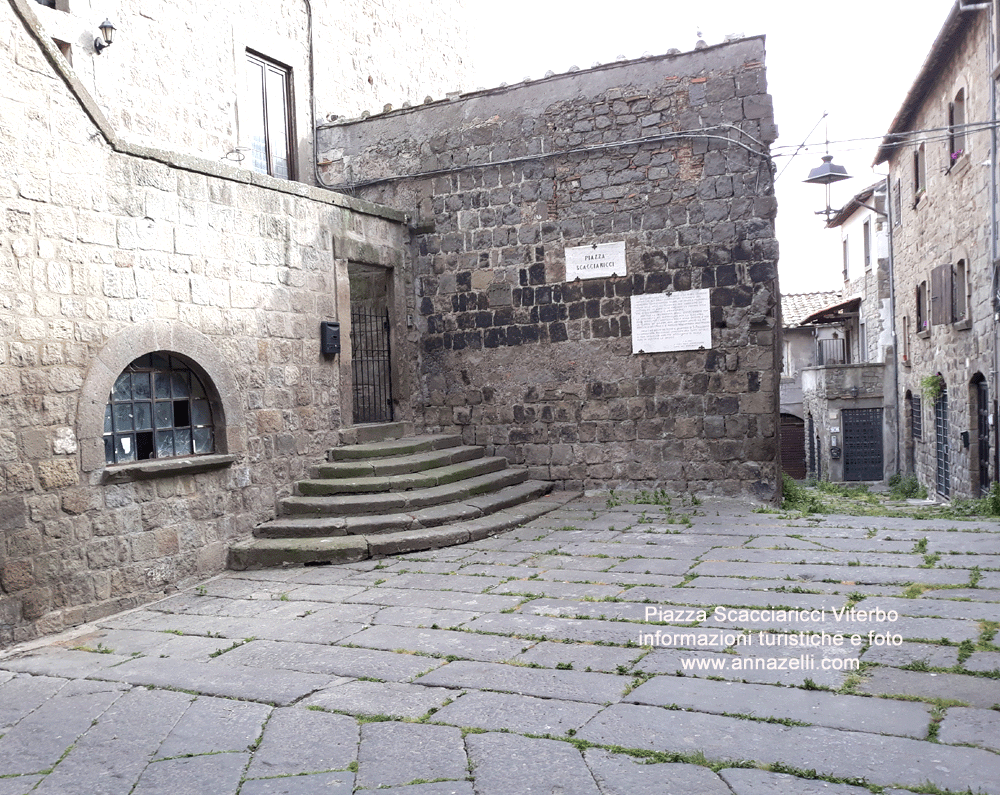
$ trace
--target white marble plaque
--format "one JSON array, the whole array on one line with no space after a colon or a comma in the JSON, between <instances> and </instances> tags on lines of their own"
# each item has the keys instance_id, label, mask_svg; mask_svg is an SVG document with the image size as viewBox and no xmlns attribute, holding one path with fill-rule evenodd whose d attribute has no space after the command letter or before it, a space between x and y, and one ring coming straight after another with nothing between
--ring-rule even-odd
<instances>
[{"instance_id":1,"label":"white marble plaque","mask_svg":"<svg viewBox=\"0 0 1000 795\"><path fill-rule=\"evenodd\" d=\"M710 289L697 289L664 294L633 295L631 299L632 354L706 349L712 348L710 296Z\"/></svg>"},{"instance_id":2,"label":"white marble plaque","mask_svg":"<svg viewBox=\"0 0 1000 795\"><path fill-rule=\"evenodd\" d=\"M625 256L625 242L616 242L569 248L565 248L566 274L566 281L570 282L579 279L590 279L614 276L622 276L627 275Z\"/></svg>"}]
</instances>

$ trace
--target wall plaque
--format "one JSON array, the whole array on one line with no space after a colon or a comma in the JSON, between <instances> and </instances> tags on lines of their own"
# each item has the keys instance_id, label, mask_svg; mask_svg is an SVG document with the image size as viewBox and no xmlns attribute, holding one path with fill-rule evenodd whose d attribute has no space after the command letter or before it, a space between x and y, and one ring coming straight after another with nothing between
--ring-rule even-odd
<instances>
[{"instance_id":1,"label":"wall plaque","mask_svg":"<svg viewBox=\"0 0 1000 795\"><path fill-rule=\"evenodd\" d=\"M710 289L698 289L663 294L632 295L631 300L632 346L633 354L642 353L707 349L712 348L710 294Z\"/></svg>"},{"instance_id":2,"label":"wall plaque","mask_svg":"<svg viewBox=\"0 0 1000 795\"><path fill-rule=\"evenodd\" d=\"M625 243L624 241L569 248L565 248L566 274L566 282L578 279L588 279L627 275L625 256Z\"/></svg>"}]
</instances>

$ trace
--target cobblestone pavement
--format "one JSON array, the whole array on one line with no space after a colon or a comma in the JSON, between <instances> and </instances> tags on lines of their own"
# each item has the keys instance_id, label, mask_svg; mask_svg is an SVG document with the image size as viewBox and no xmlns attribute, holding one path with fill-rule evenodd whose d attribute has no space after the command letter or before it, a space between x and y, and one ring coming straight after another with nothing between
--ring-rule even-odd
<instances>
[{"instance_id":1,"label":"cobblestone pavement","mask_svg":"<svg viewBox=\"0 0 1000 795\"><path fill-rule=\"evenodd\" d=\"M0 794L274 795L371 793L409 795L627 795L680 793L754 795L862 795L869 792L1000 792L1000 653L991 641L1000 618L1000 540L997 524L830 516L793 520L731 500L636 504L605 495L581 498L516 531L469 545L351 565L230 573L147 606L0 656Z\"/></svg>"}]
</instances>

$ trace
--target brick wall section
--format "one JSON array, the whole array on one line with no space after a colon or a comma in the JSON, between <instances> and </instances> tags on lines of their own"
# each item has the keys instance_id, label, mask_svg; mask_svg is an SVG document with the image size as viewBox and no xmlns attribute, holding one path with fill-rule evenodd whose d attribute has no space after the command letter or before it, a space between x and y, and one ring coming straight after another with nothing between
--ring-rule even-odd
<instances>
[{"instance_id":1,"label":"brick wall section","mask_svg":"<svg viewBox=\"0 0 1000 795\"><path fill-rule=\"evenodd\" d=\"M462 431L468 441L485 444L542 477L572 488L634 485L774 496L778 454L776 423L778 398L775 209L766 144L775 138L770 98L766 93L762 39L750 39L692 53L622 63L325 128L319 134L321 154L334 162L323 178L330 184L412 213L414 291L409 300L421 333L420 387L411 399L427 427ZM711 288L713 348L709 351L632 355L630 295ZM565 282L565 247L624 240L629 274L618 278ZM626 144L636 139L682 131L700 131L656 143Z\"/></svg>"},{"instance_id":2,"label":"brick wall section","mask_svg":"<svg viewBox=\"0 0 1000 795\"><path fill-rule=\"evenodd\" d=\"M907 317L909 358L899 367L898 399L902 418L908 415L907 393L921 395L921 379L939 372L944 376L948 391L951 496L979 496L979 474L976 438L975 393L969 384L978 373L994 384L996 333L992 303L992 268L989 237L990 207L989 169L981 164L990 157L989 132L968 134L963 155L952 161L947 139L938 133L914 137L914 143L925 137L927 191L916 201L913 184L913 146L899 147L890 160L890 187L894 192L898 183L902 191L898 201L891 196L892 207L901 209L901 223L893 228L896 328L901 335ZM948 127L948 104L963 87L966 95L966 121L979 123L990 118L989 13L962 14L963 32L954 45L954 53L943 66L908 128L918 130ZM970 322L930 325L924 334L916 328L916 294L919 283L926 280L930 298L932 270L939 265L955 264L962 258L968 263L971 291ZM922 400L923 438L912 440L907 420L903 468L913 469L932 494L935 490L936 454L933 400ZM973 442L967 450L960 441L960 432L972 429ZM907 350L901 338L898 354Z\"/></svg>"},{"instance_id":3,"label":"brick wall section","mask_svg":"<svg viewBox=\"0 0 1000 795\"><path fill-rule=\"evenodd\" d=\"M340 364L319 354L319 320L336 318L348 259L401 260L402 228L391 214L324 191L261 177L249 182L247 172L105 141L51 61L45 38L34 40L4 1L0 5L3 124L0 133L0 355L0 647L155 598L177 584L222 570L228 540L248 536L255 523L273 516L275 502L335 438L341 419ZM233 459L228 466L149 479L109 476L103 461L103 408L115 377L136 356L161 348L185 354L205 370L227 415L217 426L220 449ZM87 190L73 190L85 172Z\"/></svg>"}]
</instances>

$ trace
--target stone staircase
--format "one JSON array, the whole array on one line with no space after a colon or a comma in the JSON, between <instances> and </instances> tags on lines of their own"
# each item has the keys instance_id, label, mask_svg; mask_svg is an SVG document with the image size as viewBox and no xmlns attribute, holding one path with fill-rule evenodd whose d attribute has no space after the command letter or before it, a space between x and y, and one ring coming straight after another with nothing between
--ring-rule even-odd
<instances>
[{"instance_id":1,"label":"stone staircase","mask_svg":"<svg viewBox=\"0 0 1000 795\"><path fill-rule=\"evenodd\" d=\"M296 494L280 501L278 518L257 526L252 540L237 542L230 547L228 566L237 570L293 564L343 563L452 545L483 538L523 524L559 506L578 495L565 493L550 494L552 484L529 479L527 470L510 467L503 457L486 457L484 448L464 445L459 435L441 434L414 435L407 423L391 423L348 428L341 432L342 445L328 451L328 462L314 468L313 477L296 483Z\"/></svg>"}]
</instances>

